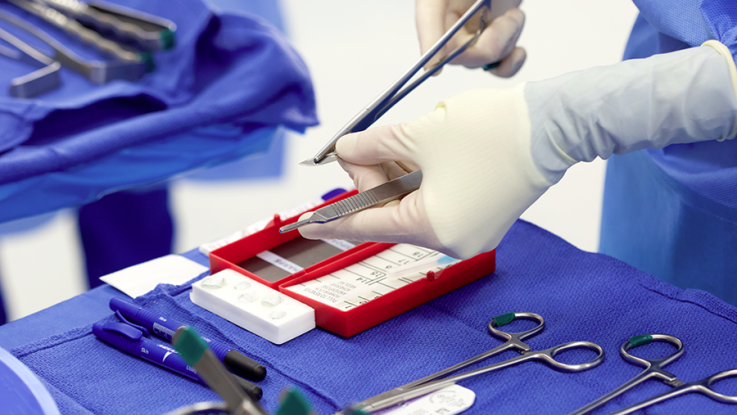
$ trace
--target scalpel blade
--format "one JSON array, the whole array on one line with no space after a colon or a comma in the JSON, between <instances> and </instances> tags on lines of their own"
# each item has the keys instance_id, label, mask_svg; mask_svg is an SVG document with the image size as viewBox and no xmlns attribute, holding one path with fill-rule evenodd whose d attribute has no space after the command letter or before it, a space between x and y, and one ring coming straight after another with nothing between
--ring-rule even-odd
<instances>
[{"instance_id":1,"label":"scalpel blade","mask_svg":"<svg viewBox=\"0 0 737 415\"><path fill-rule=\"evenodd\" d=\"M331 152L321 159L313 158L307 159L299 163L300 165L309 166L319 166L327 164L338 160L338 156L335 152Z\"/></svg>"}]
</instances>

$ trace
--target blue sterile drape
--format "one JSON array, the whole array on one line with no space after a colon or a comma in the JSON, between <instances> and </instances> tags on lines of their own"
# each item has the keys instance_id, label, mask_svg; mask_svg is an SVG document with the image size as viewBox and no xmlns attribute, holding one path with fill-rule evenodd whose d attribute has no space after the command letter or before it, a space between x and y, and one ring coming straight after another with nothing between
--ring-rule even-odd
<instances>
[{"instance_id":1,"label":"blue sterile drape","mask_svg":"<svg viewBox=\"0 0 737 415\"><path fill-rule=\"evenodd\" d=\"M116 81L97 87L76 73L63 69L61 88L33 100L16 99L0 92L0 194L0 222L65 207L84 203L116 190L161 180L179 172L232 160L257 151L264 151L280 125L299 131L316 123L314 97L307 68L279 31L258 16L246 13L214 13L201 0L181 0L172 8L170 2L127 0L124 5L169 18L177 24L177 45L173 50L154 54L157 69L137 82ZM3 2L0 7L14 12L33 22L83 55L94 57L94 50ZM0 83L30 71L27 65L8 59L0 59ZM0 26L21 36L21 32L0 21Z\"/></svg>"},{"instance_id":2,"label":"blue sterile drape","mask_svg":"<svg viewBox=\"0 0 737 415\"><path fill-rule=\"evenodd\" d=\"M282 345L273 344L193 304L189 299L190 285L158 287L135 301L166 317L194 326L201 334L235 348L267 367L267 378L258 383L265 393L261 403L271 414L277 409L280 394L290 385L303 391L317 414L331 414L345 406L444 369L503 343L488 333L487 325L494 316L513 311L538 313L547 321L543 332L524 341L535 351L572 341L589 340L604 348L607 357L599 367L578 374L556 371L542 363L524 363L459 382L476 393L475 403L465 414L567 414L620 386L643 369L621 359L618 348L631 336L647 333L667 333L682 339L686 351L682 357L665 368L684 382L696 381L720 371L735 368L734 345L737 340L737 309L703 291L678 289L632 267L604 255L584 252L536 226L520 221L513 226L498 247L495 273L347 339L317 328ZM103 286L39 313L0 327L0 347L6 348L42 379L63 414L161 414L194 402L220 399L207 387L114 348L91 334L91 324L99 320L112 321L116 318L108 306L110 297L124 295L111 287ZM692 393L649 408L647 414L733 414L736 407ZM610 413L670 389L656 381L644 383L605 405L597 413ZM657 358L672 352L673 348L658 342L633 351L639 357ZM591 360L594 354L580 350L561 353L556 358L571 365ZM475 368L520 355L509 351L471 367ZM503 329L522 332L534 325L516 321ZM195 250L184 255L206 265L208 259ZM731 385L713 385L721 393L733 393Z\"/></svg>"},{"instance_id":3,"label":"blue sterile drape","mask_svg":"<svg viewBox=\"0 0 737 415\"><path fill-rule=\"evenodd\" d=\"M669 146L660 150L646 150L623 156L614 156L609 160L605 190L600 251L621 259L682 288L698 288L708 291L733 304L737 304L737 256L734 248L737 242L737 140L725 142L707 142ZM635 0L641 12L635 24L625 52L625 59L643 58L656 54L697 46L709 39L716 39L728 46L734 55L737 51L737 3L726 0Z\"/></svg>"}]
</instances>

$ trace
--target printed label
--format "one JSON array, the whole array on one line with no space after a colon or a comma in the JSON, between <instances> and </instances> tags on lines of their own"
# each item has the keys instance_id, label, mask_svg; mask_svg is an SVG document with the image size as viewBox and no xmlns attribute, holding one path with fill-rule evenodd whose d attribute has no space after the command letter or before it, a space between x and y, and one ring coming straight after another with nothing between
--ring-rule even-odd
<instances>
[{"instance_id":1,"label":"printed label","mask_svg":"<svg viewBox=\"0 0 737 415\"><path fill-rule=\"evenodd\" d=\"M361 305L403 286L424 278L425 274L420 272L395 278L389 277L389 272L417 262L423 260L429 256L436 255L436 251L407 244L398 244L386 250L355 264L322 277L286 288L291 291L332 306L344 311Z\"/></svg>"},{"instance_id":2,"label":"printed label","mask_svg":"<svg viewBox=\"0 0 737 415\"><path fill-rule=\"evenodd\" d=\"M284 270L291 274L301 271L303 268L296 264L272 252L267 250L260 253L255 256L271 264Z\"/></svg>"}]
</instances>

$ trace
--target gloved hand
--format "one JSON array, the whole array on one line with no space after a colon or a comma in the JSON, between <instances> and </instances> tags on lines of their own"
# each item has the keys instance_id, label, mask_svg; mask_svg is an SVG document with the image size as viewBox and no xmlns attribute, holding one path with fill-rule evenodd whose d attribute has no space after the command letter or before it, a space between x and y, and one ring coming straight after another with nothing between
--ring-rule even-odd
<instances>
[{"instance_id":1,"label":"gloved hand","mask_svg":"<svg viewBox=\"0 0 737 415\"><path fill-rule=\"evenodd\" d=\"M517 8L522 0L493 0L491 14L492 22L482 33L476 43L470 47L452 61L451 64L461 65L470 68L478 68L491 63L501 61L500 65L489 72L502 77L511 77L520 69L526 58L525 50L515 46L525 22L524 13ZM473 4L475 0L416 0L416 24L422 55L426 52ZM441 59L468 41L477 32L479 16L475 16L452 38L436 56ZM425 68L433 67L438 59L432 59Z\"/></svg>"},{"instance_id":2,"label":"gloved hand","mask_svg":"<svg viewBox=\"0 0 737 415\"><path fill-rule=\"evenodd\" d=\"M407 124L383 126L343 137L337 143L337 152L359 190L364 191L419 167L423 172L423 181L419 190L383 207L370 209L327 224L303 226L300 231L307 239L332 238L363 241L404 242L432 248L457 258L465 258L493 249L518 217L575 163L646 148L661 148L669 144L733 138L737 132L737 71L730 52L718 42L709 41L713 48L705 46L573 73L551 80L522 84L510 89L482 89L465 92L438 105L436 110Z\"/></svg>"}]
</instances>

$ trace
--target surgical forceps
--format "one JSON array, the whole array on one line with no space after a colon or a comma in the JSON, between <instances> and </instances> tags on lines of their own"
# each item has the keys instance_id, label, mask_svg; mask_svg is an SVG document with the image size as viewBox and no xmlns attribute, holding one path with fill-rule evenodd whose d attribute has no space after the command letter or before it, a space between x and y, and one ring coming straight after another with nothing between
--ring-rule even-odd
<instances>
[{"instance_id":1,"label":"surgical forceps","mask_svg":"<svg viewBox=\"0 0 737 415\"><path fill-rule=\"evenodd\" d=\"M316 166L326 164L337 160L335 146L338 140L344 135L365 130L400 100L475 42L489 23L491 0L477 0L451 28L406 72L392 85L350 120L317 154L314 158L303 161L302 165ZM280 233L289 232L307 224L316 223L325 223L398 198L420 188L423 173L418 170L346 199L324 207L318 210L308 219L287 225L280 229ZM422 67L430 61L461 27L479 13L479 26L473 37L421 75L407 86L402 88ZM486 66L493 67L494 63Z\"/></svg>"},{"instance_id":2,"label":"surgical forceps","mask_svg":"<svg viewBox=\"0 0 737 415\"><path fill-rule=\"evenodd\" d=\"M681 340L673 336L662 334L646 334L631 337L620 348L621 356L628 362L644 367L644 371L608 394L571 413L570 415L582 415L590 412L648 379L655 378L675 388L671 390L611 414L625 415L669 399L691 392L698 392L722 403L737 403L737 396L729 396L718 393L711 389L711 384L722 379L737 376L737 369L722 371L699 381L685 383L678 380L675 376L661 368L678 359L684 352L683 344ZM676 347L676 351L670 355L656 359L644 359L629 354L627 350L651 343L657 341L668 343Z\"/></svg>"},{"instance_id":3,"label":"surgical forceps","mask_svg":"<svg viewBox=\"0 0 737 415\"><path fill-rule=\"evenodd\" d=\"M52 25L63 30L68 34L72 35L106 53L120 60L132 62L142 62L151 58L138 52L125 47L119 43L106 39L96 32L85 27L74 19L70 19L60 12L54 9L49 7L44 3L27 0L7 0L10 2L30 13L31 13Z\"/></svg>"},{"instance_id":4,"label":"surgical forceps","mask_svg":"<svg viewBox=\"0 0 737 415\"><path fill-rule=\"evenodd\" d=\"M61 67L60 63L50 58L4 30L0 29L0 39L4 40L16 48L16 50L0 46L0 54L35 66L40 66L42 67L28 74L12 79L10 85L10 95L14 97L23 98L31 98L57 88L60 84L59 73Z\"/></svg>"},{"instance_id":5,"label":"surgical forceps","mask_svg":"<svg viewBox=\"0 0 737 415\"><path fill-rule=\"evenodd\" d=\"M443 36L406 72L393 84L357 114L339 131L333 137L315 156L300 163L304 165L314 166L326 164L338 160L335 151L335 144L344 135L365 130L406 95L456 57L464 51L475 42L490 22L491 0L477 0ZM477 13L480 13L478 29L475 34L470 40L442 59L434 66L426 71L414 81L404 88L402 88L419 70L431 60L452 37L461 28Z\"/></svg>"},{"instance_id":6,"label":"surgical forceps","mask_svg":"<svg viewBox=\"0 0 737 415\"><path fill-rule=\"evenodd\" d=\"M171 20L100 0L83 2L76 0L34 0L38 3L44 3L85 26L92 27L96 31L112 37L125 44L130 44L140 51L169 50L174 46L176 26Z\"/></svg>"},{"instance_id":7,"label":"surgical forceps","mask_svg":"<svg viewBox=\"0 0 737 415\"><path fill-rule=\"evenodd\" d=\"M539 334L544 328L545 321L539 314L524 312L517 312L504 314L493 318L487 327L493 336L506 340L505 343L479 355L441 371L418 380L383 393L358 403L339 413L345 415L360 411L371 413L390 407L401 404L407 401L433 392L454 384L462 380L481 374L508 367L531 360L544 362L554 369L566 372L578 372L587 370L601 364L604 358L604 351L599 345L585 341L568 342L542 351L534 351L521 341ZM560 352L575 348L583 348L595 351L597 355L594 359L586 363L573 365L559 362L554 358ZM510 349L518 351L521 355L501 362L450 377L439 379L443 376ZM496 329L518 319L522 319L535 321L539 324L530 330L514 333L508 333Z\"/></svg>"},{"instance_id":8,"label":"surgical forceps","mask_svg":"<svg viewBox=\"0 0 737 415\"><path fill-rule=\"evenodd\" d=\"M119 79L134 81L140 79L146 72L146 62L121 60L109 61L91 61L84 59L66 47L58 41L40 29L10 13L0 11L0 19L24 30L50 46L54 51L54 56L49 56L43 52L49 59L57 61L82 75L94 84L102 84Z\"/></svg>"}]
</instances>

